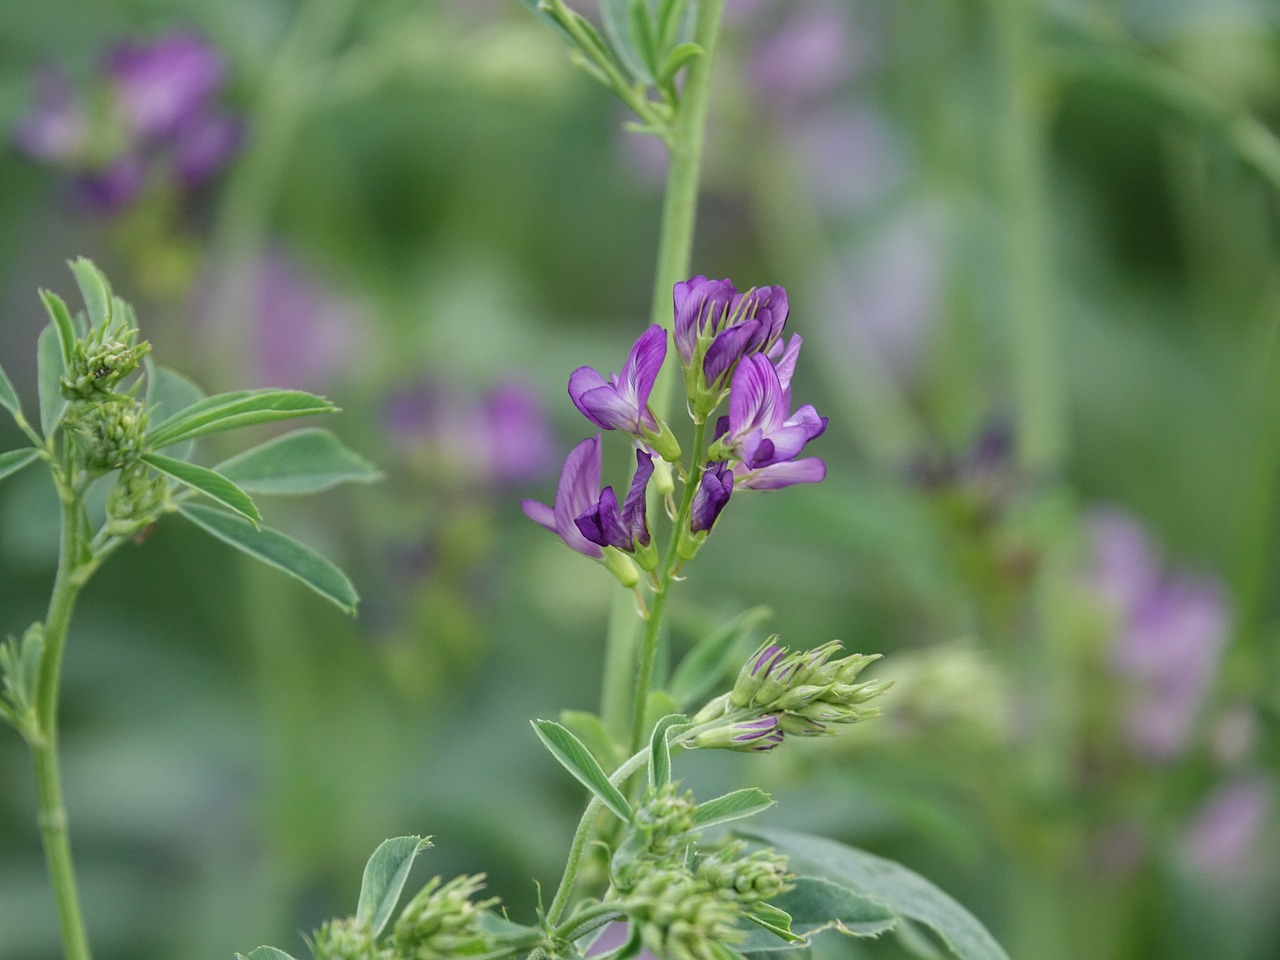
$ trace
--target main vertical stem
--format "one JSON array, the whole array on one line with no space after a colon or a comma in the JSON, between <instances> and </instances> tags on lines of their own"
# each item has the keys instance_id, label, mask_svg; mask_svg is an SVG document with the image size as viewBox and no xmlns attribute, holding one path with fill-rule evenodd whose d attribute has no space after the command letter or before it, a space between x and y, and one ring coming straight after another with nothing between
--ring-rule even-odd
<instances>
[{"instance_id":1,"label":"main vertical stem","mask_svg":"<svg viewBox=\"0 0 1280 960\"><path fill-rule=\"evenodd\" d=\"M39 826L57 909L66 960L90 960L90 953L77 890L71 854L68 822L63 799L58 760L58 696L62 656L71 617L80 586L76 579L78 548L79 501L65 491L59 490L63 498L61 539L58 568L43 631L43 649L36 691L37 729L30 738L35 770Z\"/></svg>"}]
</instances>

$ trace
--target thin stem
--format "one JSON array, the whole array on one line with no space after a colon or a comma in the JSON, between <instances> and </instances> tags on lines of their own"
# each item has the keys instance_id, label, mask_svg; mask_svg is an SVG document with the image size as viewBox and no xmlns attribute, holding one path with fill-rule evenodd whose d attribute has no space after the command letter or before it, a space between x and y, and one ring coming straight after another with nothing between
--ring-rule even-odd
<instances>
[{"instance_id":1,"label":"thin stem","mask_svg":"<svg viewBox=\"0 0 1280 960\"><path fill-rule=\"evenodd\" d=\"M630 746L632 752L639 750L644 738L645 715L662 619L670 589L681 561L677 548L682 532L688 527L692 503L700 478L698 471L694 469L686 481L680 505L673 523L670 538L658 579L658 585L646 621L639 652L633 701ZM695 427L692 463L696 465L702 460L706 425L700 421Z\"/></svg>"},{"instance_id":2,"label":"thin stem","mask_svg":"<svg viewBox=\"0 0 1280 960\"><path fill-rule=\"evenodd\" d=\"M35 770L39 825L58 915L66 960L90 960L90 953L77 890L70 845L68 822L63 799L58 760L57 717L61 662L73 609L83 578L78 576L77 557L80 546L78 534L81 504L60 482L59 491L62 502L60 554L55 581L43 630L44 645L37 682L36 701L36 730L30 740Z\"/></svg>"}]
</instances>

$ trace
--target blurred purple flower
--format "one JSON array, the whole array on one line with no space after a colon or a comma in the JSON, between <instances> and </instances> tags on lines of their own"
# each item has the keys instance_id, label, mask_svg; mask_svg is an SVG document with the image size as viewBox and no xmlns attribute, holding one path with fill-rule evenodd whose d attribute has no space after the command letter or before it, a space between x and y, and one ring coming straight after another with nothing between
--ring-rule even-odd
<instances>
[{"instance_id":1,"label":"blurred purple flower","mask_svg":"<svg viewBox=\"0 0 1280 960\"><path fill-rule=\"evenodd\" d=\"M490 477L502 484L519 483L543 477L552 464L554 438L537 392L525 384L509 382L498 386L489 393L483 406L484 434L488 440L488 464Z\"/></svg>"},{"instance_id":2,"label":"blurred purple flower","mask_svg":"<svg viewBox=\"0 0 1280 960\"><path fill-rule=\"evenodd\" d=\"M124 41L110 50L105 60L103 71L115 96L115 104L131 133L140 139L150 141L173 137L181 127L203 111L223 81L224 65L220 54L195 33L183 32L160 37L150 42Z\"/></svg>"},{"instance_id":3,"label":"blurred purple flower","mask_svg":"<svg viewBox=\"0 0 1280 960\"><path fill-rule=\"evenodd\" d=\"M238 151L244 138L244 124L241 118L222 113L207 112L192 117L178 129L174 142L174 169L183 187L193 189L208 181L230 161Z\"/></svg>"},{"instance_id":4,"label":"blurred purple flower","mask_svg":"<svg viewBox=\"0 0 1280 960\"><path fill-rule=\"evenodd\" d=\"M1112 665L1131 688L1131 699L1126 719L1126 736L1132 748L1156 760L1171 759L1186 748L1230 631L1230 619L1220 583L1207 577L1164 573L1159 568L1157 554L1136 520L1113 510L1099 510L1090 520L1096 556L1089 580L1117 617L1117 631L1112 648Z\"/></svg>"},{"instance_id":5,"label":"blurred purple flower","mask_svg":"<svg viewBox=\"0 0 1280 960\"><path fill-rule=\"evenodd\" d=\"M33 79L35 102L30 111L18 120L13 132L13 143L20 152L34 160L63 164L69 163L82 155L87 145L88 123L80 102L66 74L58 67L48 67L37 72Z\"/></svg>"},{"instance_id":6,"label":"blurred purple flower","mask_svg":"<svg viewBox=\"0 0 1280 960\"><path fill-rule=\"evenodd\" d=\"M603 549L583 536L576 523L576 519L596 509L599 503L601 466L600 439L598 435L584 440L573 449L565 460L556 492L553 507L527 498L521 502L525 515L555 533L573 550L592 559L603 559Z\"/></svg>"},{"instance_id":7,"label":"blurred purple flower","mask_svg":"<svg viewBox=\"0 0 1280 960\"><path fill-rule=\"evenodd\" d=\"M142 191L146 177L146 167L142 160L135 155L127 154L120 157L102 169L77 175L72 184L71 195L72 201L77 207L94 214L112 214L130 205Z\"/></svg>"},{"instance_id":8,"label":"blurred purple flower","mask_svg":"<svg viewBox=\"0 0 1280 960\"><path fill-rule=\"evenodd\" d=\"M739 462L734 468L738 484L749 489L776 489L797 483L820 482L825 476L825 464L818 458L795 460L805 445L826 431L827 419L819 416L812 405L806 403L790 415L790 366L785 368L788 382L784 385L774 364L765 356L754 354L744 358L735 371L729 397L729 415L720 419L717 429L716 449L722 450ZM794 351L786 355L794 362Z\"/></svg>"},{"instance_id":9,"label":"blurred purple flower","mask_svg":"<svg viewBox=\"0 0 1280 960\"><path fill-rule=\"evenodd\" d=\"M637 466L630 490L621 508L612 487L605 487L594 507L575 518L575 524L585 538L601 547L610 546L631 553L649 545L651 539L646 516L646 494L648 482L654 471L653 457L645 450L636 450Z\"/></svg>"},{"instance_id":10,"label":"blurred purple flower","mask_svg":"<svg viewBox=\"0 0 1280 960\"><path fill-rule=\"evenodd\" d=\"M1239 878L1258 857L1258 842L1273 813L1273 788L1269 781L1257 776L1238 778L1219 787L1197 813L1188 828L1183 841L1183 852L1190 865L1208 878L1220 882Z\"/></svg>"},{"instance_id":11,"label":"blurred purple flower","mask_svg":"<svg viewBox=\"0 0 1280 960\"><path fill-rule=\"evenodd\" d=\"M718 517L730 499L734 484L734 476L729 464L722 462L707 463L703 471L699 485L691 503L690 526L691 532L698 533L711 530Z\"/></svg>"},{"instance_id":12,"label":"blurred purple flower","mask_svg":"<svg viewBox=\"0 0 1280 960\"><path fill-rule=\"evenodd\" d=\"M761 98L782 114L836 91L848 82L866 60L870 45L856 37L847 4L808 0L790 16L765 34L755 49L749 69L749 75Z\"/></svg>"},{"instance_id":13,"label":"blurred purple flower","mask_svg":"<svg viewBox=\"0 0 1280 960\"><path fill-rule=\"evenodd\" d=\"M575 369L569 379L568 392L577 409L598 427L608 430L616 429L644 441L647 433L656 433L660 427L648 406L648 399L665 358L667 347L667 333L659 324L650 326L637 340L629 353L621 373L611 374L607 382L594 368L586 366Z\"/></svg>"}]
</instances>

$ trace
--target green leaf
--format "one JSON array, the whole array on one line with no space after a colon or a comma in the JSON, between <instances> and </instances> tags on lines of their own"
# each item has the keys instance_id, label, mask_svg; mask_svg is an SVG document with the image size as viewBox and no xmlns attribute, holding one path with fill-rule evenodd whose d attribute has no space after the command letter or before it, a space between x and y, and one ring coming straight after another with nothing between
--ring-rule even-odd
<instances>
[{"instance_id":1,"label":"green leaf","mask_svg":"<svg viewBox=\"0 0 1280 960\"><path fill-rule=\"evenodd\" d=\"M629 26L629 15L630 0L600 0L600 8L605 32L609 39L610 44L620 63L633 78L644 83L652 83L652 78L649 74L631 41Z\"/></svg>"},{"instance_id":2,"label":"green leaf","mask_svg":"<svg viewBox=\"0 0 1280 960\"><path fill-rule=\"evenodd\" d=\"M614 742L602 720L598 715L584 711L562 710L560 716L560 722L577 736L607 771L612 771L625 759L619 747Z\"/></svg>"},{"instance_id":3,"label":"green leaf","mask_svg":"<svg viewBox=\"0 0 1280 960\"><path fill-rule=\"evenodd\" d=\"M665 786L671 780L671 761L668 734L672 727L683 723L688 724L688 718L678 713L663 717L654 727L651 736L651 748L648 767L649 784L656 789Z\"/></svg>"},{"instance_id":4,"label":"green leaf","mask_svg":"<svg viewBox=\"0 0 1280 960\"><path fill-rule=\"evenodd\" d=\"M659 83L665 86L671 83L678 72L692 60L704 53L702 47L695 43L690 42L677 45L668 52L658 73L657 79Z\"/></svg>"},{"instance_id":5,"label":"green leaf","mask_svg":"<svg viewBox=\"0 0 1280 960\"><path fill-rule=\"evenodd\" d=\"M220 394L203 399L172 415L148 431L148 440L154 448L161 448L178 441L249 425L276 421L309 415L334 412L338 409L326 399L302 391L265 389Z\"/></svg>"},{"instance_id":6,"label":"green leaf","mask_svg":"<svg viewBox=\"0 0 1280 960\"><path fill-rule=\"evenodd\" d=\"M73 355L77 337L68 309L60 297L50 291L41 289L39 292L57 334L64 367L70 364Z\"/></svg>"},{"instance_id":7,"label":"green leaf","mask_svg":"<svg viewBox=\"0 0 1280 960\"><path fill-rule=\"evenodd\" d=\"M669 685L670 692L683 709L699 704L728 675L736 673L742 662L730 662L740 644L754 628L772 616L772 611L766 606L756 606L745 611L737 617L712 631L696 644L685 657L676 670Z\"/></svg>"},{"instance_id":8,"label":"green leaf","mask_svg":"<svg viewBox=\"0 0 1280 960\"><path fill-rule=\"evenodd\" d=\"M291 955L277 948L269 946L259 946L252 951L248 956L238 953L236 955L237 960L296 960Z\"/></svg>"},{"instance_id":9,"label":"green leaf","mask_svg":"<svg viewBox=\"0 0 1280 960\"><path fill-rule=\"evenodd\" d=\"M356 914L357 919L367 922L375 938L382 931L398 903L415 858L422 849L431 845L430 838L407 836L387 840L380 844L365 866Z\"/></svg>"},{"instance_id":10,"label":"green leaf","mask_svg":"<svg viewBox=\"0 0 1280 960\"><path fill-rule=\"evenodd\" d=\"M699 804L695 816L695 821L699 827L707 827L756 815L774 804L772 798L765 792L757 788L743 788Z\"/></svg>"},{"instance_id":11,"label":"green leaf","mask_svg":"<svg viewBox=\"0 0 1280 960\"><path fill-rule=\"evenodd\" d=\"M309 427L277 437L227 460L215 467L220 474L233 480L246 492L261 494L306 494L315 493L345 482L371 482L380 478L381 474L372 464L348 448L329 430Z\"/></svg>"},{"instance_id":12,"label":"green leaf","mask_svg":"<svg viewBox=\"0 0 1280 960\"><path fill-rule=\"evenodd\" d=\"M648 0L630 0L628 10L628 21L631 39L640 59L650 76L656 75L659 57L657 32L651 16Z\"/></svg>"},{"instance_id":13,"label":"green leaf","mask_svg":"<svg viewBox=\"0 0 1280 960\"><path fill-rule=\"evenodd\" d=\"M24 448L0 454L0 480L5 478L19 471L39 458L39 451L34 448Z\"/></svg>"},{"instance_id":14,"label":"green leaf","mask_svg":"<svg viewBox=\"0 0 1280 960\"><path fill-rule=\"evenodd\" d=\"M60 380L65 372L66 366L59 340L59 334L54 325L50 324L42 332L38 340L37 353L38 386L42 434L47 440L55 430L67 406L67 402L61 392Z\"/></svg>"},{"instance_id":15,"label":"green leaf","mask_svg":"<svg viewBox=\"0 0 1280 960\"><path fill-rule=\"evenodd\" d=\"M355 614L359 598L350 581L335 565L306 546L286 535L267 527L256 528L246 520L218 509L196 504L182 504L178 511L205 531L255 558L296 578L349 614Z\"/></svg>"},{"instance_id":16,"label":"green leaf","mask_svg":"<svg viewBox=\"0 0 1280 960\"><path fill-rule=\"evenodd\" d=\"M827 839L796 832L776 830L752 830L744 833L769 844L788 856L789 869L798 875L823 879L854 894L882 905L901 917L918 922L933 931L954 956L963 960L1009 960L1008 956L982 924L949 895L919 875L897 863ZM786 903L776 900L778 906L798 916Z\"/></svg>"},{"instance_id":17,"label":"green leaf","mask_svg":"<svg viewBox=\"0 0 1280 960\"><path fill-rule=\"evenodd\" d=\"M625 822L631 822L632 811L625 797L610 781L599 764L583 744L568 729L553 721L535 719L532 723L539 738L556 759L577 779L596 795L608 809Z\"/></svg>"},{"instance_id":18,"label":"green leaf","mask_svg":"<svg viewBox=\"0 0 1280 960\"><path fill-rule=\"evenodd\" d=\"M575 43L571 35L565 27L549 9L539 0L521 0L522 4L538 18L553 29L571 44Z\"/></svg>"},{"instance_id":19,"label":"green leaf","mask_svg":"<svg viewBox=\"0 0 1280 960\"><path fill-rule=\"evenodd\" d=\"M660 50L670 50L675 44L685 26L686 0L660 0L657 16L657 21L659 32Z\"/></svg>"},{"instance_id":20,"label":"green leaf","mask_svg":"<svg viewBox=\"0 0 1280 960\"><path fill-rule=\"evenodd\" d=\"M142 461L164 474L228 507L252 521L256 526L261 520L261 516L251 498L234 483L218 473L207 468L156 453L142 455Z\"/></svg>"},{"instance_id":21,"label":"green leaf","mask_svg":"<svg viewBox=\"0 0 1280 960\"><path fill-rule=\"evenodd\" d=\"M0 404L12 414L16 420L22 417L20 401L8 377L2 367L0 367Z\"/></svg>"},{"instance_id":22,"label":"green leaf","mask_svg":"<svg viewBox=\"0 0 1280 960\"><path fill-rule=\"evenodd\" d=\"M203 399L204 394L200 387L184 376L166 367L154 365L148 356L144 361L147 372L146 406L150 419L158 415L166 418L171 417ZM162 452L182 460L188 459L194 447L194 440L186 440L163 448Z\"/></svg>"},{"instance_id":23,"label":"green leaf","mask_svg":"<svg viewBox=\"0 0 1280 960\"><path fill-rule=\"evenodd\" d=\"M744 917L788 944L805 944L805 938L795 933L792 929L792 923L793 919L789 913L770 903L755 903Z\"/></svg>"},{"instance_id":24,"label":"green leaf","mask_svg":"<svg viewBox=\"0 0 1280 960\"><path fill-rule=\"evenodd\" d=\"M789 931L792 937L799 937L807 942L817 933L830 929L855 937L876 937L894 928L901 920L893 910L871 898L860 896L832 881L820 878L801 876L796 878L794 887L775 897L768 906L790 917ZM761 929L749 930L747 941L740 946L744 952L755 953L793 949L794 940L775 929L778 918L767 911L759 916L747 916Z\"/></svg>"},{"instance_id":25,"label":"green leaf","mask_svg":"<svg viewBox=\"0 0 1280 960\"><path fill-rule=\"evenodd\" d=\"M85 303L90 325L95 326L111 319L112 297L110 286L104 274L87 258L80 257L69 264L73 272ZM66 355L69 362L70 351Z\"/></svg>"}]
</instances>

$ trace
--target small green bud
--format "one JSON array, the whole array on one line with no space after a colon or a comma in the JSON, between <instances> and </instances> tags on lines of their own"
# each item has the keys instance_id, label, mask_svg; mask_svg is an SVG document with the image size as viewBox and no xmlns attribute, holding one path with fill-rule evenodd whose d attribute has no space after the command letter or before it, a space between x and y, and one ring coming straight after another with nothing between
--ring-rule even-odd
<instances>
[{"instance_id":1,"label":"small green bud","mask_svg":"<svg viewBox=\"0 0 1280 960\"><path fill-rule=\"evenodd\" d=\"M367 923L352 917L327 921L316 931L308 942L314 960L395 960L395 953L388 948L379 947Z\"/></svg>"},{"instance_id":2,"label":"small green bud","mask_svg":"<svg viewBox=\"0 0 1280 960\"><path fill-rule=\"evenodd\" d=\"M144 357L150 352L150 344L146 340L136 344L137 329L121 326L109 332L102 328L95 328L88 337L77 341L65 374L60 380L61 393L68 400L87 400L104 396L116 396L111 392L113 387L136 370Z\"/></svg>"},{"instance_id":3,"label":"small green bud","mask_svg":"<svg viewBox=\"0 0 1280 960\"><path fill-rule=\"evenodd\" d=\"M635 587L639 582L640 576L639 571L635 563L627 554L612 547L604 547L603 552L603 562L605 566L624 588L630 589Z\"/></svg>"},{"instance_id":4,"label":"small green bud","mask_svg":"<svg viewBox=\"0 0 1280 960\"><path fill-rule=\"evenodd\" d=\"M662 460L670 464L679 461L681 454L680 446L669 426L660 418L654 417L659 427L657 433L642 426L645 441L659 456Z\"/></svg>"},{"instance_id":5,"label":"small green bud","mask_svg":"<svg viewBox=\"0 0 1280 960\"><path fill-rule=\"evenodd\" d=\"M143 450L147 416L141 404L131 398L114 395L108 395L92 401L78 401L72 404L63 421L71 444L75 461L82 467L92 472L102 472L123 467L137 460Z\"/></svg>"},{"instance_id":6,"label":"small green bud","mask_svg":"<svg viewBox=\"0 0 1280 960\"><path fill-rule=\"evenodd\" d=\"M124 537L131 536L149 524L159 519L170 508L170 487L165 478L152 472L144 464L136 463L124 468L108 496L106 506L108 521L106 531L111 536Z\"/></svg>"},{"instance_id":7,"label":"small green bud","mask_svg":"<svg viewBox=\"0 0 1280 960\"><path fill-rule=\"evenodd\" d=\"M674 493L675 489L674 472L671 463L664 459L660 459L654 464L653 483L658 495L664 498L671 497Z\"/></svg>"},{"instance_id":8,"label":"small green bud","mask_svg":"<svg viewBox=\"0 0 1280 960\"><path fill-rule=\"evenodd\" d=\"M745 844L741 841L732 841L699 863L696 876L716 891L722 898L737 901L749 909L752 905L770 900L792 887L792 876L788 873L786 857L769 850L758 850L744 856Z\"/></svg>"},{"instance_id":9,"label":"small green bud","mask_svg":"<svg viewBox=\"0 0 1280 960\"><path fill-rule=\"evenodd\" d=\"M484 874L459 876L442 885L438 876L429 881L403 910L394 927L394 940L397 955L415 960L441 960L461 954L483 952L488 939L480 927L481 913L499 902L497 897L476 902L472 899L484 886Z\"/></svg>"}]
</instances>

